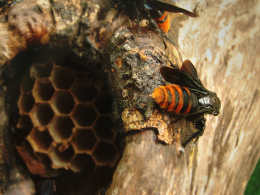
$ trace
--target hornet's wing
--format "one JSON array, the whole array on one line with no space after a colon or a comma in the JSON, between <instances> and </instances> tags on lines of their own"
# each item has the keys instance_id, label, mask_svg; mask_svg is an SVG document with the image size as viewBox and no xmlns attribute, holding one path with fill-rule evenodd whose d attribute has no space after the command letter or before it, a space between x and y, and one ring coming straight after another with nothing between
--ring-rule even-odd
<instances>
[{"instance_id":1,"label":"hornet's wing","mask_svg":"<svg viewBox=\"0 0 260 195\"><path fill-rule=\"evenodd\" d=\"M200 93L205 94L209 91L208 90L204 88L200 80L197 75L197 72L194 66L193 66L190 62L191 66L186 64L188 64L185 60L185 63L183 63L181 70L168 67L165 66L160 68L160 71L165 81L182 86L186 87L195 92L199 92Z\"/></svg>"},{"instance_id":2,"label":"hornet's wing","mask_svg":"<svg viewBox=\"0 0 260 195\"><path fill-rule=\"evenodd\" d=\"M166 11L174 13L182 13L191 17L197 17L197 15L196 14L184 9L168 3L164 1L160 0L142 0L145 6L149 9L149 8L152 9L163 11Z\"/></svg>"}]
</instances>

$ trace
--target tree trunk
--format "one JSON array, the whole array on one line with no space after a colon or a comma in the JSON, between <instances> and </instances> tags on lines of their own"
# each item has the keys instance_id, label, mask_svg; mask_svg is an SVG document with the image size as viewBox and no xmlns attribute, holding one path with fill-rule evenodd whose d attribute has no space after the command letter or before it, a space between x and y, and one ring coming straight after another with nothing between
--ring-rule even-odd
<instances>
[{"instance_id":1,"label":"tree trunk","mask_svg":"<svg viewBox=\"0 0 260 195\"><path fill-rule=\"evenodd\" d=\"M199 75L205 87L217 93L221 100L222 106L219 117L206 116L207 122L204 135L200 138L195 148L187 144L184 154L179 158L172 145L162 145L157 142L154 133L146 131L127 136L125 151L114 175L113 181L107 194L243 194L247 183L259 157L259 105L259 80L258 76L260 69L258 56L260 49L258 42L260 37L257 21L259 20L258 1L251 1L247 3L240 1L212 1L206 2L194 1L186 2L182 1L179 5L191 9L195 6L199 14L199 18L180 17L172 21L172 28L176 34L171 36L185 59L189 59L195 64ZM111 67L115 66L112 62Z\"/></svg>"},{"instance_id":2,"label":"tree trunk","mask_svg":"<svg viewBox=\"0 0 260 195\"><path fill-rule=\"evenodd\" d=\"M259 10L260 2L253 0L246 3L240 0L228 1L223 0L202 2L198 0L189 0L178 2L178 6L198 12L199 18L189 18L185 16L175 17L177 14L169 14L172 20L171 27L175 34L171 30L166 35L175 42L176 47L162 37L149 25L141 22L141 33L138 32L136 23L127 18L124 12L114 21L112 20L117 11L111 8L108 0L74 1L63 1L26 0L15 2L13 6L1 10L0 39L0 59L1 73L13 65L9 61L21 51L33 46L47 44L52 48L66 47L75 53L71 57L84 68L90 68L99 73L101 77L106 78L110 92L114 99L113 108L113 119L119 132L125 140L125 148L121 159L114 174L112 182L106 194L243 194L248 180L259 157L259 103L259 77L260 69L258 56L260 49L258 42L260 38L258 23L260 16ZM189 140L189 135L195 132L193 124L183 119L173 124L174 116L164 112L157 107L147 114L138 101L147 95L152 93L155 87L166 84L158 71L161 66L181 65L184 59L190 59L195 66L202 82L207 89L215 92L221 100L222 106L218 117L207 116L206 130L194 147L194 140ZM16 160L8 136L8 118L5 112L4 104L5 88L1 84L1 121L0 138L1 190L25 188L26 194L33 194L33 184L20 162ZM181 153L182 144L188 140L190 141ZM22 183L22 178L26 178L27 183ZM16 73L20 71L17 67Z\"/></svg>"}]
</instances>

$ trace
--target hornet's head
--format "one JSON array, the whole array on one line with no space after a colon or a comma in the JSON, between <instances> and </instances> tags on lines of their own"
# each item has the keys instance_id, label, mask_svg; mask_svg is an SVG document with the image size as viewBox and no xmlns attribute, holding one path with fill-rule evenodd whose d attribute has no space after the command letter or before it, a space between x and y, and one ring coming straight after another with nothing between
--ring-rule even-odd
<instances>
[{"instance_id":1,"label":"hornet's head","mask_svg":"<svg viewBox=\"0 0 260 195\"><path fill-rule=\"evenodd\" d=\"M212 111L210 114L214 114L212 115L217 116L219 113L220 107L221 109L221 104L220 100L217 95L216 93L212 92L207 96L209 99L209 106L211 107Z\"/></svg>"},{"instance_id":2,"label":"hornet's head","mask_svg":"<svg viewBox=\"0 0 260 195\"><path fill-rule=\"evenodd\" d=\"M219 113L220 107L221 109L221 104L219 99L216 94L217 93L211 92L209 91L206 96L204 96L198 99L198 102L199 106L203 108L205 115L206 114L211 114L215 116L217 116Z\"/></svg>"}]
</instances>

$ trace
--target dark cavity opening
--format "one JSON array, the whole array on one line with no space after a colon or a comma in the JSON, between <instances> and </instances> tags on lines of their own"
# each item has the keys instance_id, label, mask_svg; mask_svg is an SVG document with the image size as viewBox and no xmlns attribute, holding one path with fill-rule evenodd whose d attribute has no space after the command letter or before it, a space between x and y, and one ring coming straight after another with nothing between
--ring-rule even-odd
<instances>
[{"instance_id":1,"label":"dark cavity opening","mask_svg":"<svg viewBox=\"0 0 260 195\"><path fill-rule=\"evenodd\" d=\"M94 103L96 108L97 108L98 111L102 114L106 114L111 113L112 101L112 99L109 93L107 92L101 92L96 99Z\"/></svg>"},{"instance_id":2,"label":"dark cavity opening","mask_svg":"<svg viewBox=\"0 0 260 195\"><path fill-rule=\"evenodd\" d=\"M113 124L110 116L100 116L95 123L94 128L95 131L98 137L102 139L109 139L113 138L112 127L113 129L114 124Z\"/></svg>"},{"instance_id":3,"label":"dark cavity opening","mask_svg":"<svg viewBox=\"0 0 260 195\"><path fill-rule=\"evenodd\" d=\"M93 154L97 160L101 163L114 163L117 157L117 151L114 145L111 144L106 142L99 142L94 151Z\"/></svg>"}]
</instances>

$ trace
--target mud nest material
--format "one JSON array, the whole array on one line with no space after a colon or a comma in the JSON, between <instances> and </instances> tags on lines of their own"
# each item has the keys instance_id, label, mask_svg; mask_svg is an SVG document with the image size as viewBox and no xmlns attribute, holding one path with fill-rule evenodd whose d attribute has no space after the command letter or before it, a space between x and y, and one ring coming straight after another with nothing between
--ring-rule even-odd
<instances>
[{"instance_id":1,"label":"mud nest material","mask_svg":"<svg viewBox=\"0 0 260 195\"><path fill-rule=\"evenodd\" d=\"M112 130L113 126L111 119L111 107L112 101L110 95L105 89L104 84L90 72L83 72L79 70L72 69L72 66L62 66L54 64L51 60L46 63L39 63L33 64L30 68L30 72L24 78L21 84L20 89L21 94L18 101L18 106L20 115L17 125L17 131L25 137L31 148L32 152L41 163L46 163L47 161L42 159L49 159L52 169L58 169L63 168L72 170L74 172L78 172L84 169L94 170L98 166L115 166L119 156L118 151L114 143L115 136ZM30 161L26 160L24 152L21 152L21 145L17 149L32 174L40 174L34 170Z\"/></svg>"}]
</instances>

